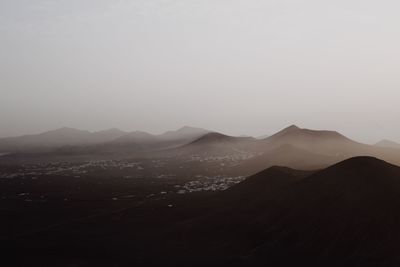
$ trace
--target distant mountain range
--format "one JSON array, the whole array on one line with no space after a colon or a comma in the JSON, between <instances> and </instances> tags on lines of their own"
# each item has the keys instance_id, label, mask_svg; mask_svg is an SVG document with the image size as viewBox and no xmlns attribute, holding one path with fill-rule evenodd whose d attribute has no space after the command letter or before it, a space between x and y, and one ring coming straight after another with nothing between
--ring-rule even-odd
<instances>
[{"instance_id":1,"label":"distant mountain range","mask_svg":"<svg viewBox=\"0 0 400 267\"><path fill-rule=\"evenodd\" d=\"M64 156L63 160L69 160L64 157L71 157L83 155L101 157L106 155L111 158L115 156L128 158L137 157L166 158L181 160L197 160L204 163L213 162L213 169L222 164L234 173L242 175L252 174L268 167L277 165L306 170L320 169L346 159L357 156L371 156L380 158L394 164L400 164L400 145L390 141L382 141L375 145L363 144L350 139L340 133L333 131L305 129L292 125L270 136L262 139L250 137L237 137L199 128L186 126L174 131L169 131L163 134L155 135L138 131L128 133L117 129L113 129L97 132L84 131L70 128L64 128L40 134L0 139L0 153L9 153L13 156L3 156L2 160L13 157L16 153L47 153L47 157ZM203 168L211 169L210 165ZM216 164L218 160L224 161Z\"/></svg>"},{"instance_id":2,"label":"distant mountain range","mask_svg":"<svg viewBox=\"0 0 400 267\"><path fill-rule=\"evenodd\" d=\"M5 138L0 139L0 152L20 152L43 151L47 151L59 147L70 145L85 145L106 142L118 138L126 134L125 132L117 129L112 129L96 132L92 132L70 128L66 127L46 132L39 134Z\"/></svg>"},{"instance_id":3,"label":"distant mountain range","mask_svg":"<svg viewBox=\"0 0 400 267\"><path fill-rule=\"evenodd\" d=\"M47 152L55 149L83 151L92 150L96 151L95 147L89 147L87 146L99 145L110 148L113 145L121 146L126 145L133 148L147 146L156 143L162 143L166 146L181 145L194 140L209 132L208 130L186 126L175 131L169 131L160 135L154 135L144 132L137 131L133 132L125 132L115 128L97 132L92 132L65 127L39 134L5 138L0 139L0 153L7 153L30 152Z\"/></svg>"}]
</instances>

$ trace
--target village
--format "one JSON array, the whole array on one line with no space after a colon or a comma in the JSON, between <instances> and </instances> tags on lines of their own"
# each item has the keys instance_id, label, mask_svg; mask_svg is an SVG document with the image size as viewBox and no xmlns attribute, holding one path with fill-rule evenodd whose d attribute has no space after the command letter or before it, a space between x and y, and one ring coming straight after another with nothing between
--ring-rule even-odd
<instances>
[{"instance_id":1,"label":"village","mask_svg":"<svg viewBox=\"0 0 400 267\"><path fill-rule=\"evenodd\" d=\"M116 170L130 169L134 168L138 170L142 170L143 168L140 163L114 160L100 160L96 161L91 161L80 163L63 162L49 163L45 163L29 165L23 165L15 171L11 172L10 171L0 172L0 179L25 178L30 178L34 179L39 176L48 175L52 175L73 176L77 178L90 172L101 170L114 169L112 170L118 169Z\"/></svg>"},{"instance_id":2,"label":"village","mask_svg":"<svg viewBox=\"0 0 400 267\"><path fill-rule=\"evenodd\" d=\"M195 192L208 191L221 191L225 190L234 185L242 181L247 177L243 176L232 177L220 176L211 177L203 176L197 176L198 180L191 181L186 183L182 186L178 185L174 186L178 189L177 194L183 194Z\"/></svg>"},{"instance_id":3,"label":"village","mask_svg":"<svg viewBox=\"0 0 400 267\"><path fill-rule=\"evenodd\" d=\"M0 180L16 179L27 180L36 180L45 177L49 178L58 176L76 178L82 178L100 174L105 175L111 171L115 177L127 179L156 179L173 180L175 185L172 187L176 190L171 190L167 193L174 193L183 194L206 191L222 191L244 180L246 176L208 175L198 174L192 177L185 177L181 179L176 173L168 173L163 168L166 163L161 160L152 160L144 162L131 162L124 160L94 160L92 161L78 163L64 162L35 164L31 165L22 165L15 169L11 170L4 170L0 171ZM161 169L153 173L144 172L147 168L156 169ZM164 194L167 192L160 192ZM20 197L25 195L18 195Z\"/></svg>"}]
</instances>

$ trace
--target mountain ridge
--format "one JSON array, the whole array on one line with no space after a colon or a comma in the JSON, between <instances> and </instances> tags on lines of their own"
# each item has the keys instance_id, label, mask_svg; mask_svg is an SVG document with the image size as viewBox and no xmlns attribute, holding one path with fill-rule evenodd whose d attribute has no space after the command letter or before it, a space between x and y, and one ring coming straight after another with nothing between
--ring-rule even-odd
<instances>
[{"instance_id":1,"label":"mountain ridge","mask_svg":"<svg viewBox=\"0 0 400 267\"><path fill-rule=\"evenodd\" d=\"M340 162L324 169L295 177L295 170L274 166L248 178L244 181L221 193L221 205L216 207L213 213L198 219L189 229L196 238L192 250L195 256L199 248L211 248L201 250L204 255L208 255L211 261L218 257L225 258L232 255L238 255L230 260L242 262L242 266L265 266L265 262L273 266L365 266L365 262L389 262L396 267L400 262L397 252L397 245L400 240L400 231L398 227L400 220L398 213L400 205L400 167L373 157L355 157ZM219 247L218 253L212 248ZM207 237L212 238L212 245Z\"/></svg>"}]
</instances>

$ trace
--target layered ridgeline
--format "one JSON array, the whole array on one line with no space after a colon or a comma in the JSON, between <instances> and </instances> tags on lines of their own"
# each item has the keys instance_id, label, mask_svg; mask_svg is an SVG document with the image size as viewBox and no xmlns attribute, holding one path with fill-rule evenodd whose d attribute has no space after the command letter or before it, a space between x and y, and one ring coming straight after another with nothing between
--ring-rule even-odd
<instances>
[{"instance_id":1,"label":"layered ridgeline","mask_svg":"<svg viewBox=\"0 0 400 267\"><path fill-rule=\"evenodd\" d=\"M157 156L156 152L183 146L201 137L209 132L208 130L186 126L174 131L169 131L159 135L155 135L140 131L131 132L121 136L113 140L99 144L81 147L64 147L56 151L59 152L65 152L73 154L85 153L88 154L112 154L129 156L136 155L143 153L151 153L155 152L153 156Z\"/></svg>"},{"instance_id":2,"label":"layered ridgeline","mask_svg":"<svg viewBox=\"0 0 400 267\"><path fill-rule=\"evenodd\" d=\"M304 129L292 125L267 138L261 139L257 139L250 137L237 137L229 136L219 133L211 132L184 146L168 151L171 155L202 160L212 159L224 161L223 164L231 167L238 173L247 174L251 174L270 166L278 165L301 169L313 169L322 168L353 156L364 155L375 155L374 152L382 149L376 147L363 144L354 141L336 132L330 131L323 131Z\"/></svg>"},{"instance_id":3,"label":"layered ridgeline","mask_svg":"<svg viewBox=\"0 0 400 267\"><path fill-rule=\"evenodd\" d=\"M258 141L258 147L262 152L260 155L245 162L238 167L252 171L258 171L269 166L280 165L300 169L315 169L322 168L353 156L364 155L371 155L373 147L354 141L335 131L317 130L303 129L293 125L282 130L271 136Z\"/></svg>"},{"instance_id":4,"label":"layered ridgeline","mask_svg":"<svg viewBox=\"0 0 400 267\"><path fill-rule=\"evenodd\" d=\"M400 150L395 144L386 142L375 145L369 145L356 142L337 132L333 131L304 129L292 125L267 138L259 139L248 137L235 137L203 129L191 127L184 127L175 131L169 131L160 135L154 135L139 131L127 133L116 129L98 132L91 132L65 128L36 135L0 139L0 153L47 152L47 155L40 155L45 161L47 157L63 156L62 160L84 155L88 157L108 157L129 158L138 157L174 159L177 167L177 161L184 162L201 162L198 168L207 168L226 173L227 172L237 175L249 175L275 165L307 170L320 169L355 156L372 156L380 158L394 164L400 164ZM15 156L11 159L24 157L23 156Z\"/></svg>"},{"instance_id":5,"label":"layered ridgeline","mask_svg":"<svg viewBox=\"0 0 400 267\"><path fill-rule=\"evenodd\" d=\"M68 145L75 146L81 146L107 142L116 139L126 134L126 133L118 129L112 129L96 132L92 132L70 128L65 127L58 129L38 134L20 136L18 137L9 137L0 139L0 153L32 152L48 151L57 148Z\"/></svg>"},{"instance_id":6,"label":"layered ridgeline","mask_svg":"<svg viewBox=\"0 0 400 267\"><path fill-rule=\"evenodd\" d=\"M223 264L236 264L242 266L400 266L400 257L397 250L400 239L400 213L400 168L372 157L357 157L349 159L317 172L307 172L278 167L272 167L249 178L245 181L220 194L214 212L185 224L185 233L192 247L189 257L194 257L200 252L203 264L217 262Z\"/></svg>"},{"instance_id":7,"label":"layered ridgeline","mask_svg":"<svg viewBox=\"0 0 400 267\"><path fill-rule=\"evenodd\" d=\"M381 158L395 164L400 164L400 149L381 147L374 145L363 144L350 139L340 133L333 131L303 129L296 126L292 125L267 138L261 139L257 139L250 137L235 137L211 132L188 144L170 151L174 155L203 158L218 158L224 161L236 171L243 174L252 174L271 166L284 166L298 169L311 170L323 168L349 158L357 156L372 156Z\"/></svg>"},{"instance_id":8,"label":"layered ridgeline","mask_svg":"<svg viewBox=\"0 0 400 267\"><path fill-rule=\"evenodd\" d=\"M92 132L69 128L63 128L34 135L29 135L5 138L0 139L0 153L15 153L38 152L47 152L57 150L74 152L79 153L85 153L89 151L94 152L101 152L109 150L117 152L125 146L124 151L129 149L132 153L139 149L142 150L149 148L153 149L158 147L166 148L183 145L192 141L200 137L209 132L208 130L186 126L174 131L169 131L159 135L154 135L144 132L139 131L131 132L125 132L118 129L112 129L96 132Z\"/></svg>"},{"instance_id":9,"label":"layered ridgeline","mask_svg":"<svg viewBox=\"0 0 400 267\"><path fill-rule=\"evenodd\" d=\"M339 133L334 131L303 129L292 125L271 136L258 141L258 147L262 150L262 154L246 161L237 167L250 172L259 171L266 167L276 165L308 170L323 168L349 158L357 156L371 156L380 158L395 164L400 164L400 149L382 147L364 144L354 141Z\"/></svg>"}]
</instances>

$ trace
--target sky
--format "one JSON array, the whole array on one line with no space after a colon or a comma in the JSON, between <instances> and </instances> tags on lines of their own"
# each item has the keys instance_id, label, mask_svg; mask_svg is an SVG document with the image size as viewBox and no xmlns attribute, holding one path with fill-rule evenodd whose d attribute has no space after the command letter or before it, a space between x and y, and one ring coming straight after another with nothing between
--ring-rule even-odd
<instances>
[{"instance_id":1,"label":"sky","mask_svg":"<svg viewBox=\"0 0 400 267\"><path fill-rule=\"evenodd\" d=\"M141 130L158 133L188 125L206 128L234 135L259 135L270 134L291 124L306 128L336 130L354 139L365 142L375 142L384 138L400 142L400 52L400 28L400 1L373 0L165 0L0 0L0 137L36 133L65 126L94 131L115 127L125 130Z\"/></svg>"}]
</instances>

